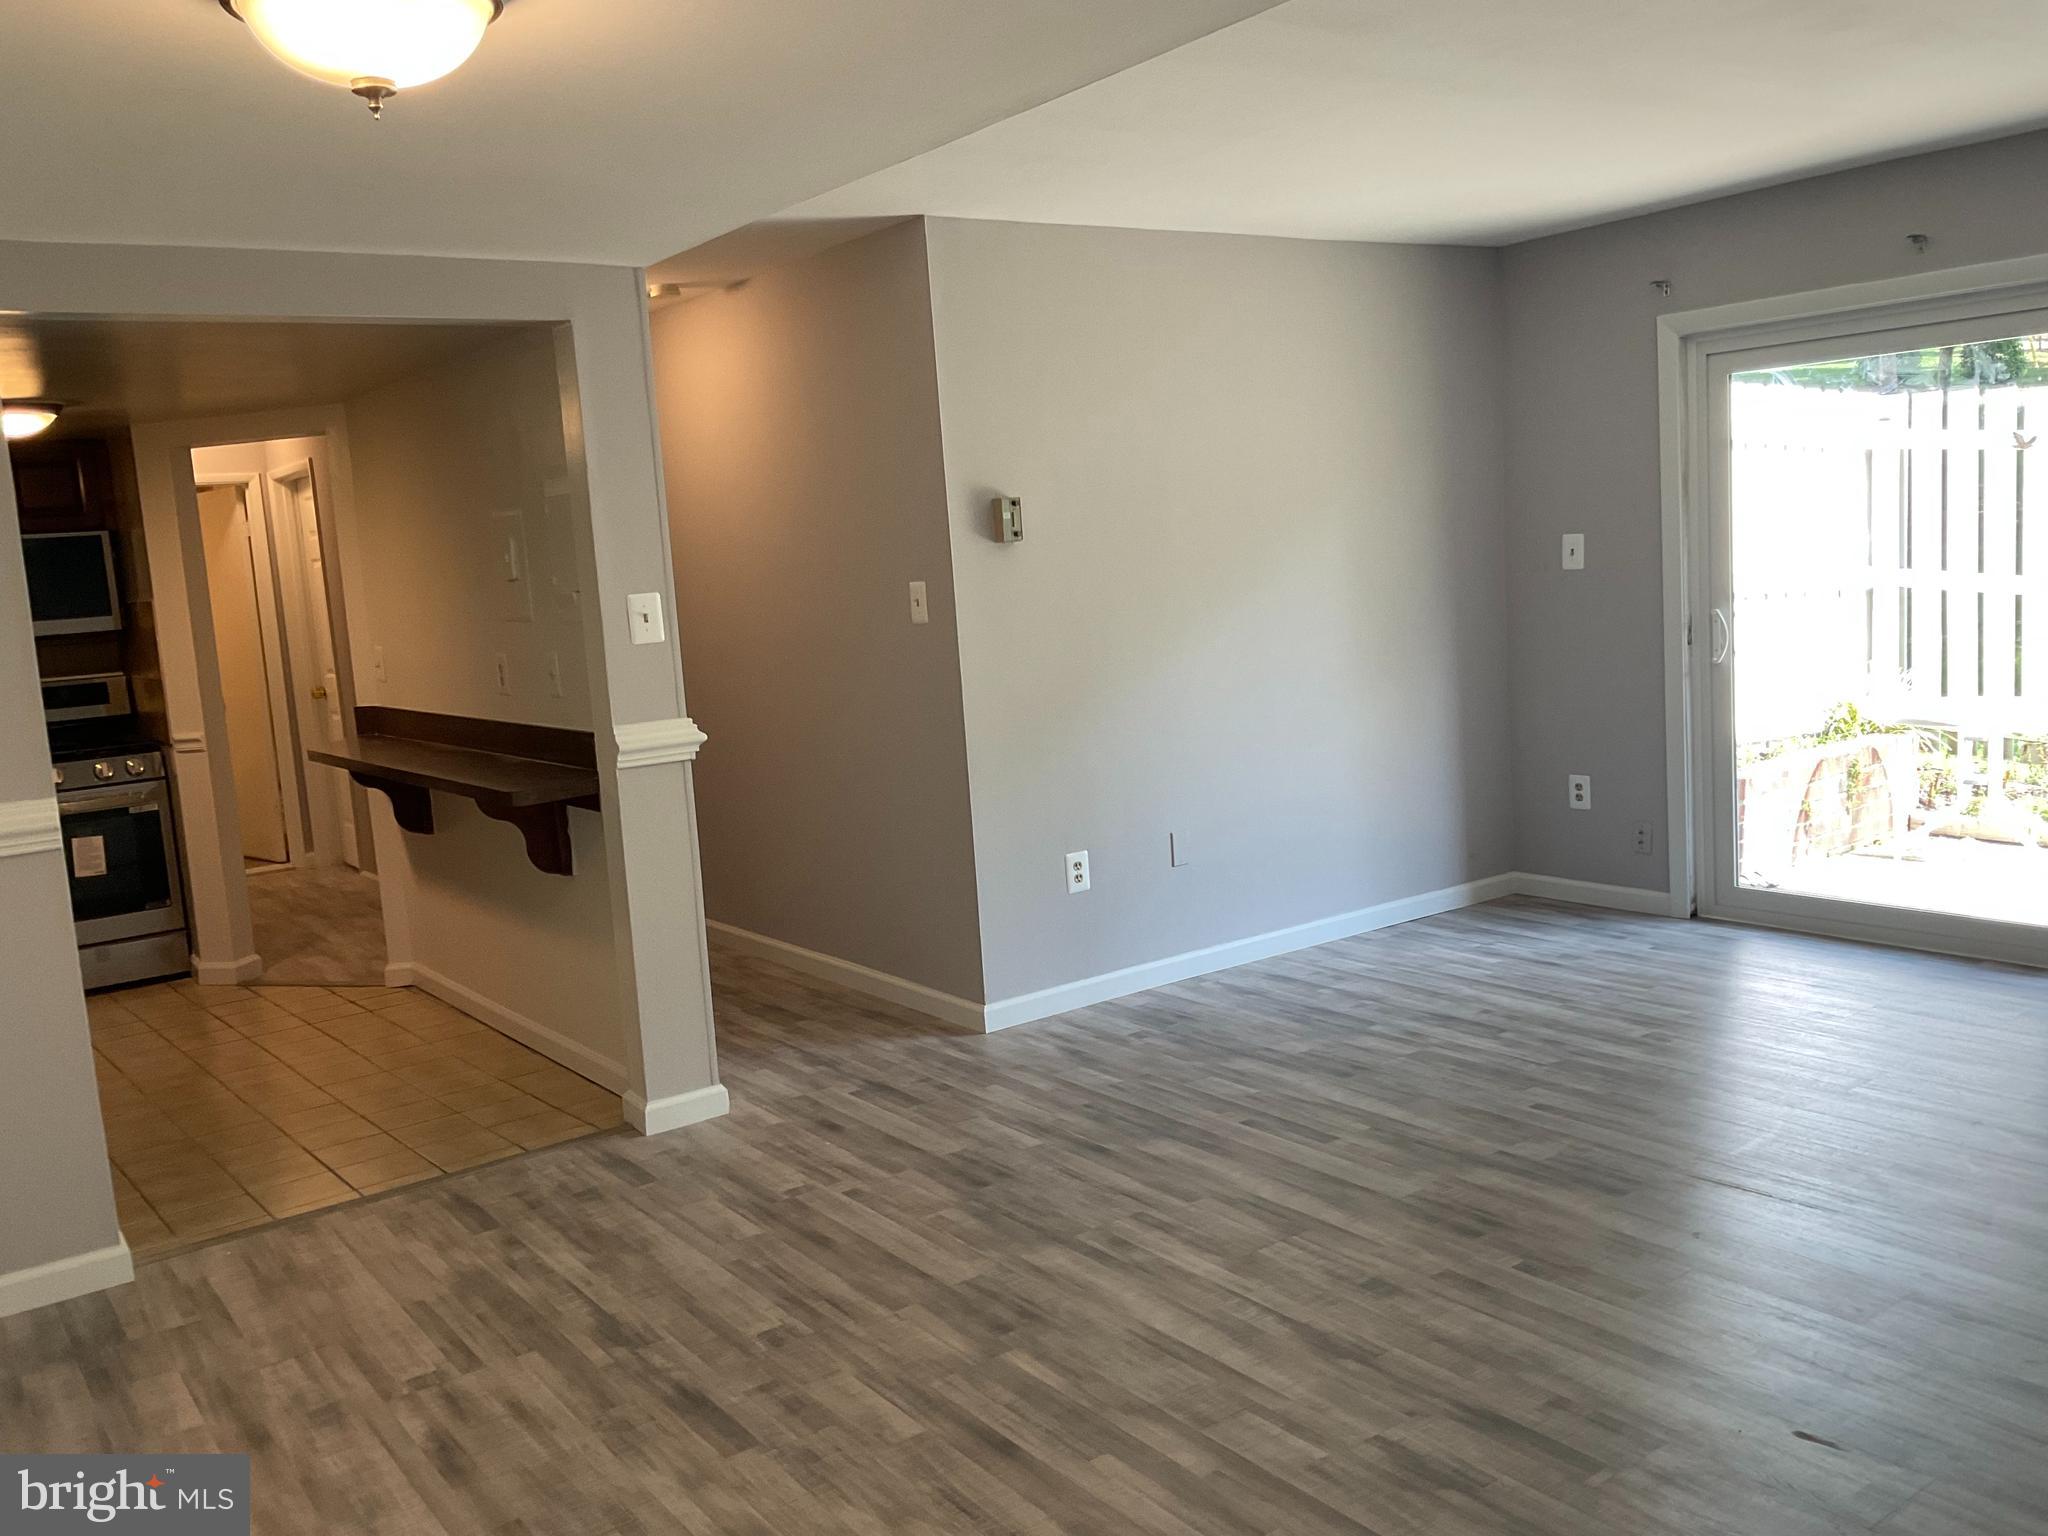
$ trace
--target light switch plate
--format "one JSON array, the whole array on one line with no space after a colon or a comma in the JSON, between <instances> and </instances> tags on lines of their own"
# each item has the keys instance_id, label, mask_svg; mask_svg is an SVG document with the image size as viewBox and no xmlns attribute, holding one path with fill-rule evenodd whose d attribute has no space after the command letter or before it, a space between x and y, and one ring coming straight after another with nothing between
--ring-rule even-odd
<instances>
[{"instance_id":1,"label":"light switch plate","mask_svg":"<svg viewBox=\"0 0 2048 1536\"><path fill-rule=\"evenodd\" d=\"M662 644L666 637L662 597L660 593L638 593L628 597L630 637L634 645Z\"/></svg>"},{"instance_id":2,"label":"light switch plate","mask_svg":"<svg viewBox=\"0 0 2048 1536\"><path fill-rule=\"evenodd\" d=\"M1585 556L1586 544L1585 535L1580 533L1567 533L1562 538L1562 568L1567 571L1583 570L1585 566Z\"/></svg>"},{"instance_id":3,"label":"light switch plate","mask_svg":"<svg viewBox=\"0 0 2048 1536\"><path fill-rule=\"evenodd\" d=\"M927 585L924 581L911 581L909 586L910 621L914 625L924 625L929 623L929 613Z\"/></svg>"},{"instance_id":4,"label":"light switch plate","mask_svg":"<svg viewBox=\"0 0 2048 1536\"><path fill-rule=\"evenodd\" d=\"M525 518L522 511L498 511L491 516L498 581L497 609L499 619L517 622L530 621L533 616Z\"/></svg>"},{"instance_id":5,"label":"light switch plate","mask_svg":"<svg viewBox=\"0 0 2048 1536\"><path fill-rule=\"evenodd\" d=\"M1181 832L1169 832L1170 867L1186 867L1190 862L1190 854L1188 840L1186 834Z\"/></svg>"}]
</instances>

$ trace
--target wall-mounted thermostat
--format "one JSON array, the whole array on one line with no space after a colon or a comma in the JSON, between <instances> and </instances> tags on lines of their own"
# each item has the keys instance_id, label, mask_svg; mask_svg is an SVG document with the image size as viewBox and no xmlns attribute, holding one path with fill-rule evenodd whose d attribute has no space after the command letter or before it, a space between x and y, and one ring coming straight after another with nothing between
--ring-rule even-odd
<instances>
[{"instance_id":1,"label":"wall-mounted thermostat","mask_svg":"<svg viewBox=\"0 0 2048 1536\"><path fill-rule=\"evenodd\" d=\"M1007 543L1021 542L1023 535L1021 498L1012 497L996 497L992 504L996 525L997 542Z\"/></svg>"}]
</instances>

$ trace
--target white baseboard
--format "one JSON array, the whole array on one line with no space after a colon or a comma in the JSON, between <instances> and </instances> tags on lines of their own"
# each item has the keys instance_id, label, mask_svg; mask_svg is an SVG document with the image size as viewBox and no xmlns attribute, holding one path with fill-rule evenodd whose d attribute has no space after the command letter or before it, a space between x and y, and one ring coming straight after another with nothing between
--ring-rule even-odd
<instances>
[{"instance_id":1,"label":"white baseboard","mask_svg":"<svg viewBox=\"0 0 2048 1536\"><path fill-rule=\"evenodd\" d=\"M0 1276L0 1317L5 1317L128 1283L135 1277L132 1256L124 1239L112 1245Z\"/></svg>"},{"instance_id":2,"label":"white baseboard","mask_svg":"<svg viewBox=\"0 0 2048 1536\"><path fill-rule=\"evenodd\" d=\"M257 981L261 976L263 963L260 955L253 954L228 961L216 961L204 960L195 955L192 961L194 980L202 985L237 985Z\"/></svg>"},{"instance_id":3,"label":"white baseboard","mask_svg":"<svg viewBox=\"0 0 2048 1536\"><path fill-rule=\"evenodd\" d=\"M1512 893L1514 875L1500 875L1219 944L988 1004L985 1013L985 1029L992 1031L1038 1020L1165 985L1495 899Z\"/></svg>"},{"instance_id":4,"label":"white baseboard","mask_svg":"<svg viewBox=\"0 0 2048 1536\"><path fill-rule=\"evenodd\" d=\"M547 1057L614 1092L623 1093L626 1080L623 1062L606 1056L416 961L386 967L386 986L414 986L485 1023ZM406 979L393 981L393 975L401 975Z\"/></svg>"},{"instance_id":5,"label":"white baseboard","mask_svg":"<svg viewBox=\"0 0 2048 1536\"><path fill-rule=\"evenodd\" d=\"M1515 894L1552 901L1657 916L1674 916L1672 900L1667 892L1581 881L1529 873L1517 873L1512 876Z\"/></svg>"},{"instance_id":6,"label":"white baseboard","mask_svg":"<svg viewBox=\"0 0 2048 1536\"><path fill-rule=\"evenodd\" d=\"M1152 961L984 1005L851 962L716 921L706 924L738 949L807 974L971 1030L993 1032L1161 986L1512 895L1660 916L1672 915L1672 900L1666 893L1516 872L1510 872Z\"/></svg>"},{"instance_id":7,"label":"white baseboard","mask_svg":"<svg viewBox=\"0 0 2048 1536\"><path fill-rule=\"evenodd\" d=\"M870 997L886 1001L978 1033L984 1029L983 1005L897 976L718 921L707 921L707 928L719 934L735 948Z\"/></svg>"},{"instance_id":8,"label":"white baseboard","mask_svg":"<svg viewBox=\"0 0 2048 1536\"><path fill-rule=\"evenodd\" d=\"M658 1135L723 1116L729 1112L730 1102L726 1088L720 1083L703 1088L651 1101L636 1093L627 1093L624 1097L625 1114L629 1122L646 1135Z\"/></svg>"}]
</instances>

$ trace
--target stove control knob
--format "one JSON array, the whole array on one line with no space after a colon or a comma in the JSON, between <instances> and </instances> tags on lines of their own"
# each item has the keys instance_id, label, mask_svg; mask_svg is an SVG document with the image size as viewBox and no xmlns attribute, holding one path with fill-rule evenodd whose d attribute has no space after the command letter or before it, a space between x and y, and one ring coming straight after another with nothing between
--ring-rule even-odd
<instances>
[{"instance_id":1,"label":"stove control knob","mask_svg":"<svg viewBox=\"0 0 2048 1536\"><path fill-rule=\"evenodd\" d=\"M125 760L124 766L127 774L132 777L138 777L144 775L148 770L148 766L144 761L134 758L129 758Z\"/></svg>"},{"instance_id":2,"label":"stove control knob","mask_svg":"<svg viewBox=\"0 0 2048 1536\"><path fill-rule=\"evenodd\" d=\"M94 774L96 778L104 781L113 779L115 775L115 768L111 762L99 762L94 765Z\"/></svg>"}]
</instances>

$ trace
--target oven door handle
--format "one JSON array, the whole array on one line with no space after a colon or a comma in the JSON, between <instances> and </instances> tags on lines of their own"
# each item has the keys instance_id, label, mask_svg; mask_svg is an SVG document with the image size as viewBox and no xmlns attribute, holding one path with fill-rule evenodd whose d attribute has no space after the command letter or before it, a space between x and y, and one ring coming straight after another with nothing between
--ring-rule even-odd
<instances>
[{"instance_id":1,"label":"oven door handle","mask_svg":"<svg viewBox=\"0 0 2048 1536\"><path fill-rule=\"evenodd\" d=\"M126 808L134 810L162 809L160 793L152 788L123 788L100 791L73 792L57 799L60 817Z\"/></svg>"}]
</instances>

